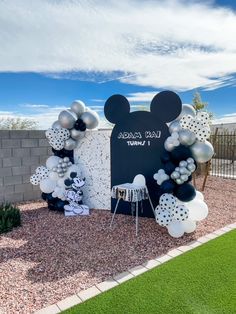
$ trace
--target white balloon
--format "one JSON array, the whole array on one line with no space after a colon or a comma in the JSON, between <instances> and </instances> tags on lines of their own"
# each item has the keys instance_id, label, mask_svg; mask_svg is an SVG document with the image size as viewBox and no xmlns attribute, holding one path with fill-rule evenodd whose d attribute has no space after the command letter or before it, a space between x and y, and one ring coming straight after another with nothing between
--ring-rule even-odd
<instances>
[{"instance_id":1,"label":"white balloon","mask_svg":"<svg viewBox=\"0 0 236 314\"><path fill-rule=\"evenodd\" d=\"M196 195L195 198L199 200L204 201L204 197L203 193L199 192L201 191L196 191Z\"/></svg>"},{"instance_id":2,"label":"white balloon","mask_svg":"<svg viewBox=\"0 0 236 314\"><path fill-rule=\"evenodd\" d=\"M184 234L184 227L182 222L172 221L168 226L167 228L170 235L171 236L175 238L178 238L183 236Z\"/></svg>"},{"instance_id":3,"label":"white balloon","mask_svg":"<svg viewBox=\"0 0 236 314\"><path fill-rule=\"evenodd\" d=\"M65 178L62 179L61 177L59 180L58 178L57 185L59 187L65 187L64 180L65 182Z\"/></svg>"},{"instance_id":4,"label":"white balloon","mask_svg":"<svg viewBox=\"0 0 236 314\"><path fill-rule=\"evenodd\" d=\"M195 198L195 199L187 203L185 203L187 208L189 209L189 219L192 220L196 221L200 221L206 218L208 214L208 207L206 203L200 200Z\"/></svg>"},{"instance_id":5,"label":"white balloon","mask_svg":"<svg viewBox=\"0 0 236 314\"><path fill-rule=\"evenodd\" d=\"M50 179L56 181L60 178L59 177L57 173L58 172L50 171L49 176Z\"/></svg>"},{"instance_id":6,"label":"white balloon","mask_svg":"<svg viewBox=\"0 0 236 314\"><path fill-rule=\"evenodd\" d=\"M50 170L52 170L55 166L56 168L59 162L60 159L61 161L61 158L57 156L51 156L47 159L46 163L46 167Z\"/></svg>"},{"instance_id":7,"label":"white balloon","mask_svg":"<svg viewBox=\"0 0 236 314\"><path fill-rule=\"evenodd\" d=\"M49 193L53 192L55 188L57 183L55 182L57 181L52 180L48 178L43 180L40 183L40 187L41 191L45 193Z\"/></svg>"},{"instance_id":8,"label":"white balloon","mask_svg":"<svg viewBox=\"0 0 236 314\"><path fill-rule=\"evenodd\" d=\"M184 232L189 233L191 233L195 231L196 229L196 222L189 219L186 220L182 222L184 230Z\"/></svg>"}]
</instances>

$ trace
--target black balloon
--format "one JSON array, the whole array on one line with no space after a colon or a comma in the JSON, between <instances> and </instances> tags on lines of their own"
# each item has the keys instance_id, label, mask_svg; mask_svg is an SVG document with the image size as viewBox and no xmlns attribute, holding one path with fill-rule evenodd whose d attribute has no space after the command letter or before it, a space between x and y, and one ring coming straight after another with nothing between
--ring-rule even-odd
<instances>
[{"instance_id":1,"label":"black balloon","mask_svg":"<svg viewBox=\"0 0 236 314\"><path fill-rule=\"evenodd\" d=\"M164 169L166 173L166 174L170 175L174 170L175 172L176 165L170 161L169 161L164 164Z\"/></svg>"},{"instance_id":2,"label":"black balloon","mask_svg":"<svg viewBox=\"0 0 236 314\"><path fill-rule=\"evenodd\" d=\"M86 129L86 125L82 119L79 119L75 122L74 127L75 129L81 131L85 131Z\"/></svg>"},{"instance_id":3,"label":"black balloon","mask_svg":"<svg viewBox=\"0 0 236 314\"><path fill-rule=\"evenodd\" d=\"M56 210L55 203L49 202L48 205L48 209L51 210Z\"/></svg>"},{"instance_id":4,"label":"black balloon","mask_svg":"<svg viewBox=\"0 0 236 314\"><path fill-rule=\"evenodd\" d=\"M168 151L164 150L163 154L160 156L162 157L160 157L162 162L165 163L169 161L170 161L171 157L170 153Z\"/></svg>"},{"instance_id":5,"label":"black balloon","mask_svg":"<svg viewBox=\"0 0 236 314\"><path fill-rule=\"evenodd\" d=\"M196 195L196 191L195 189L192 185L188 183L183 183L185 184L180 185L174 190L174 194L180 201L184 202L188 202L192 200L193 200Z\"/></svg>"},{"instance_id":6,"label":"black balloon","mask_svg":"<svg viewBox=\"0 0 236 314\"><path fill-rule=\"evenodd\" d=\"M53 152L55 156L57 156L61 158L68 157L73 164L74 162L73 150L67 150L63 148L63 149L58 151L52 148L52 152Z\"/></svg>"},{"instance_id":7,"label":"black balloon","mask_svg":"<svg viewBox=\"0 0 236 314\"><path fill-rule=\"evenodd\" d=\"M190 148L183 145L179 145L178 147L174 148L175 149L170 152L172 162L178 165L180 161L185 160L190 157L192 158L192 154Z\"/></svg>"},{"instance_id":8,"label":"black balloon","mask_svg":"<svg viewBox=\"0 0 236 314\"><path fill-rule=\"evenodd\" d=\"M172 193L174 190L176 186L176 184L172 181L174 180L169 179L171 180L167 180L162 183L160 187L162 194L165 193Z\"/></svg>"},{"instance_id":9,"label":"black balloon","mask_svg":"<svg viewBox=\"0 0 236 314\"><path fill-rule=\"evenodd\" d=\"M64 206L70 203L67 202L69 201L65 201L58 199L55 204L55 209L58 211L64 211Z\"/></svg>"}]
</instances>

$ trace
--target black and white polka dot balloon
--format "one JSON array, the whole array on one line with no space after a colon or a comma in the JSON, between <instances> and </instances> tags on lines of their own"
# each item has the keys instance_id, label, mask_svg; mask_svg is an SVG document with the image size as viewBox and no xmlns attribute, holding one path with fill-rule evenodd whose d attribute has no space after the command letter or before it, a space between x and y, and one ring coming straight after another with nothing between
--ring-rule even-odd
<instances>
[{"instance_id":1,"label":"black and white polka dot balloon","mask_svg":"<svg viewBox=\"0 0 236 314\"><path fill-rule=\"evenodd\" d=\"M188 219L189 215L189 211L184 205L180 204L176 204L174 208L172 209L171 214L173 220L180 221L184 221Z\"/></svg>"},{"instance_id":2,"label":"black and white polka dot balloon","mask_svg":"<svg viewBox=\"0 0 236 314\"><path fill-rule=\"evenodd\" d=\"M176 198L171 194L166 193L162 194L160 198L159 203L162 207L168 210L171 210L176 203Z\"/></svg>"},{"instance_id":3,"label":"black and white polka dot balloon","mask_svg":"<svg viewBox=\"0 0 236 314\"><path fill-rule=\"evenodd\" d=\"M155 215L156 221L160 226L165 227L169 225L172 220L171 214L169 210L164 209L161 206L155 211Z\"/></svg>"}]
</instances>

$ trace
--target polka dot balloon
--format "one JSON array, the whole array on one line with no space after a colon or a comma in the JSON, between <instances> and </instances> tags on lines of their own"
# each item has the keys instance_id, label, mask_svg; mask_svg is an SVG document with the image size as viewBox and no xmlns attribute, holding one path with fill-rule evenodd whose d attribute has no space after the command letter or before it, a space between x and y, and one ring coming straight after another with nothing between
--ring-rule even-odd
<instances>
[{"instance_id":1,"label":"polka dot balloon","mask_svg":"<svg viewBox=\"0 0 236 314\"><path fill-rule=\"evenodd\" d=\"M173 220L182 221L184 221L188 219L189 214L189 210L183 205L178 205L178 204L172 209L171 214Z\"/></svg>"},{"instance_id":2,"label":"polka dot balloon","mask_svg":"<svg viewBox=\"0 0 236 314\"><path fill-rule=\"evenodd\" d=\"M171 210L176 203L176 198L171 194L166 193L162 194L160 198L159 203L162 207L168 210Z\"/></svg>"}]
</instances>

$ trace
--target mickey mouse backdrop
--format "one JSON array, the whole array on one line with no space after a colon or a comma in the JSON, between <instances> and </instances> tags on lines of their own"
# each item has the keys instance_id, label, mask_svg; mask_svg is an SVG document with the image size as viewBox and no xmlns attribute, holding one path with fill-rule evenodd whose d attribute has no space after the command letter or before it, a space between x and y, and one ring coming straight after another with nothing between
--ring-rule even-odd
<instances>
[{"instance_id":1,"label":"mickey mouse backdrop","mask_svg":"<svg viewBox=\"0 0 236 314\"><path fill-rule=\"evenodd\" d=\"M141 173L145 176L150 196L155 207L155 217L158 224L168 228L169 234L175 237L181 236L186 232L191 232L195 230L197 221L204 219L208 213L208 209L203 199L203 195L195 189L191 183L193 173L196 169L198 163L206 162L212 158L214 150L208 139L210 135L210 119L208 113L202 111L196 112L192 105L183 105L178 95L170 91L163 91L156 95L151 102L150 112L142 111L130 112L130 106L128 101L124 96L118 95L111 96L107 101L104 109L106 118L115 125L111 137L111 186L133 181L134 176ZM131 214L130 205L126 202L122 202L122 206L118 207L118 213ZM154 217L148 202L144 202L143 216ZM116 200L111 199L111 209L114 210ZM167 127L167 122L171 122Z\"/></svg>"},{"instance_id":2,"label":"mickey mouse backdrop","mask_svg":"<svg viewBox=\"0 0 236 314\"><path fill-rule=\"evenodd\" d=\"M156 95L153 99L150 106L150 112L144 111L140 111L130 112L130 105L127 99L121 95L113 95L106 101L104 110L107 120L115 124L111 137L111 186L132 181L136 174L142 174L145 176L150 196L156 206L158 202L158 194L156 182L152 176L162 167L161 156L164 151L164 143L170 134L166 123L171 121L178 117L181 111L182 103L178 95L170 91L165 91ZM148 201L144 201L144 205L143 216L149 217L153 217L153 213ZM127 202L122 202L122 206L119 206L118 213L130 214L130 206ZM112 210L113 212L116 201L112 199L111 203Z\"/></svg>"}]
</instances>

